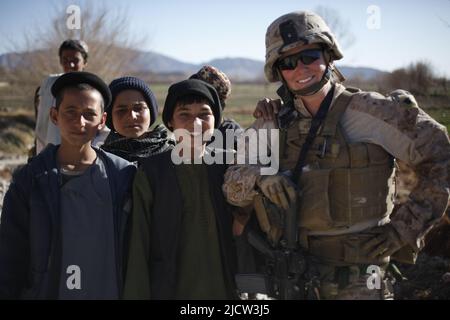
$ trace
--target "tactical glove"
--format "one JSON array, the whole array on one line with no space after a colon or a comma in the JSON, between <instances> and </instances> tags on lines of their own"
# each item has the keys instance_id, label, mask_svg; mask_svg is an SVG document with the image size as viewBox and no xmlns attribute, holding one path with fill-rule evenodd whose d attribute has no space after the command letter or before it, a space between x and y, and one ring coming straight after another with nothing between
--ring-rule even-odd
<instances>
[{"instance_id":1,"label":"tactical glove","mask_svg":"<svg viewBox=\"0 0 450 320\"><path fill-rule=\"evenodd\" d=\"M371 230L375 235L365 243L362 246L363 251L366 252L368 257L374 259L385 258L392 255L405 245L405 243L392 225L389 223L382 226L376 227Z\"/></svg>"},{"instance_id":2,"label":"tactical glove","mask_svg":"<svg viewBox=\"0 0 450 320\"><path fill-rule=\"evenodd\" d=\"M287 210L292 203L295 203L297 195L296 187L287 177L280 175L273 175L269 176L261 176L257 179L256 183L262 192L269 200L280 208Z\"/></svg>"},{"instance_id":3,"label":"tactical glove","mask_svg":"<svg viewBox=\"0 0 450 320\"><path fill-rule=\"evenodd\" d=\"M268 120L275 120L280 109L281 109L282 103L280 99L272 100L273 99L264 98L258 102L253 114L255 118L262 118L267 121Z\"/></svg>"}]
</instances>

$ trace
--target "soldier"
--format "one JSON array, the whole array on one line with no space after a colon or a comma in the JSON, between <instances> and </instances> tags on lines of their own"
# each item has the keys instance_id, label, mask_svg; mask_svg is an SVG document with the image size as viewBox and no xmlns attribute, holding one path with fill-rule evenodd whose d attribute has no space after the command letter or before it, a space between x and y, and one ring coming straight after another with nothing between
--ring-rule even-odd
<instances>
[{"instance_id":1,"label":"soldier","mask_svg":"<svg viewBox=\"0 0 450 320\"><path fill-rule=\"evenodd\" d=\"M333 63L344 56L335 37L321 17L311 12L293 12L277 18L267 29L265 75L269 82L281 81L282 85L277 92L284 103L274 121L257 119L250 128L279 129L279 172L275 175L260 175L260 165L236 165L229 167L225 175L223 190L229 202L239 207L255 206L261 194L282 209L290 208L297 199L298 189L302 191L301 201L297 203L299 245L314 258L319 276L319 294L321 299L387 299L393 297L392 286L386 271L392 258L413 263L417 254L423 246L424 235L445 212L449 198L449 183L450 145L447 130L419 108L414 97L406 91L396 90L386 97L378 93L347 89L341 83L344 79ZM393 206L395 188L393 178L395 159L403 161L413 168L418 178L418 183L404 204ZM259 224L271 241L279 240L279 230L258 215ZM304 153L299 181L290 181L285 171L293 171L298 163L300 153ZM371 265L376 266L380 286L369 285Z\"/></svg>"}]
</instances>

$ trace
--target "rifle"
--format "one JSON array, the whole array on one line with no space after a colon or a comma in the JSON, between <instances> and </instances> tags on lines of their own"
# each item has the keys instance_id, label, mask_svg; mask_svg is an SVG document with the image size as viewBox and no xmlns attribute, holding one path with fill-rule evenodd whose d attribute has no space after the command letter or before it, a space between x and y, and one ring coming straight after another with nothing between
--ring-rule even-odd
<instances>
[{"instance_id":1,"label":"rifle","mask_svg":"<svg viewBox=\"0 0 450 320\"><path fill-rule=\"evenodd\" d=\"M265 264L265 270L264 274L240 274L236 275L236 281L241 292L256 293L260 293L265 294L272 298L285 300L318 299L318 289L319 284L318 277L311 264L311 260L304 251L298 244L298 238L297 207L300 202L293 203L287 211L283 212L266 198L263 198L267 209L271 211L271 215L282 215L284 234L281 240L276 244L271 244L253 230L248 230L247 235L248 243L264 256Z\"/></svg>"}]
</instances>

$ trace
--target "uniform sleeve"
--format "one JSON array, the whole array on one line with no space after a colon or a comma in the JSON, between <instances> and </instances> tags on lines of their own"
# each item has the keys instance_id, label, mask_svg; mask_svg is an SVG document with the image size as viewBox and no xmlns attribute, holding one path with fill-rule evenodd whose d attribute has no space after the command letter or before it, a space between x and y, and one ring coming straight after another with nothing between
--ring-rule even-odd
<instances>
[{"instance_id":1,"label":"uniform sleeve","mask_svg":"<svg viewBox=\"0 0 450 320\"><path fill-rule=\"evenodd\" d=\"M238 137L237 150L235 161L235 165L229 166L224 177L223 191L226 198L229 203L236 206L244 207L252 203L254 196L258 194L256 190L256 181L259 176L263 174L276 174L278 171L278 152L274 151L278 149L278 135L271 135L273 129L275 129L275 124L271 121L265 121L262 119L257 119L242 135ZM266 155L270 155L270 163L268 163L269 157L261 157L258 151L264 148L267 149ZM265 135L265 139L261 138Z\"/></svg>"},{"instance_id":2,"label":"uniform sleeve","mask_svg":"<svg viewBox=\"0 0 450 320\"><path fill-rule=\"evenodd\" d=\"M127 268L125 279L123 299L150 299L150 271L149 266L150 254L150 213L153 201L150 183L144 171L138 170L135 176L133 184L133 204L131 220L130 243L129 241Z\"/></svg>"},{"instance_id":3,"label":"uniform sleeve","mask_svg":"<svg viewBox=\"0 0 450 320\"><path fill-rule=\"evenodd\" d=\"M0 299L19 299L21 293L26 286L27 274L28 274L30 253L29 242L29 231L28 227L29 221L29 211L28 202L25 197L26 194L14 178L5 196L2 210L0 226Z\"/></svg>"},{"instance_id":4,"label":"uniform sleeve","mask_svg":"<svg viewBox=\"0 0 450 320\"><path fill-rule=\"evenodd\" d=\"M343 117L342 124L350 142L356 141L378 144L397 159L401 160L411 167L418 180L416 185L409 195L408 200L395 209L395 213L391 218L391 222L403 239L407 243L416 251L420 250L424 245L423 240L426 233L443 215L448 205L450 178L449 172L450 166L450 144L448 134L445 127L441 125L419 108L415 99L408 91L396 90L386 97L376 93L367 92L355 95Z\"/></svg>"}]
</instances>

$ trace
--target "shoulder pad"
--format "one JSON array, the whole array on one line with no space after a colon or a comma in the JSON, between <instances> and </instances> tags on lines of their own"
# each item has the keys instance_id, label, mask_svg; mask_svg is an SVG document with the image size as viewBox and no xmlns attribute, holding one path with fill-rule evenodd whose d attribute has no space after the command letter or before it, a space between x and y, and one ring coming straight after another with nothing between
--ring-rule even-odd
<instances>
[{"instance_id":1,"label":"shoulder pad","mask_svg":"<svg viewBox=\"0 0 450 320\"><path fill-rule=\"evenodd\" d=\"M416 101L413 95L409 92L405 90L399 89L392 91L389 95L392 99L401 105L405 106L406 107L416 107L418 106Z\"/></svg>"},{"instance_id":2,"label":"shoulder pad","mask_svg":"<svg viewBox=\"0 0 450 320\"><path fill-rule=\"evenodd\" d=\"M351 93L361 92L362 90L358 88L354 87L348 87L344 88L347 89L345 90Z\"/></svg>"}]
</instances>

